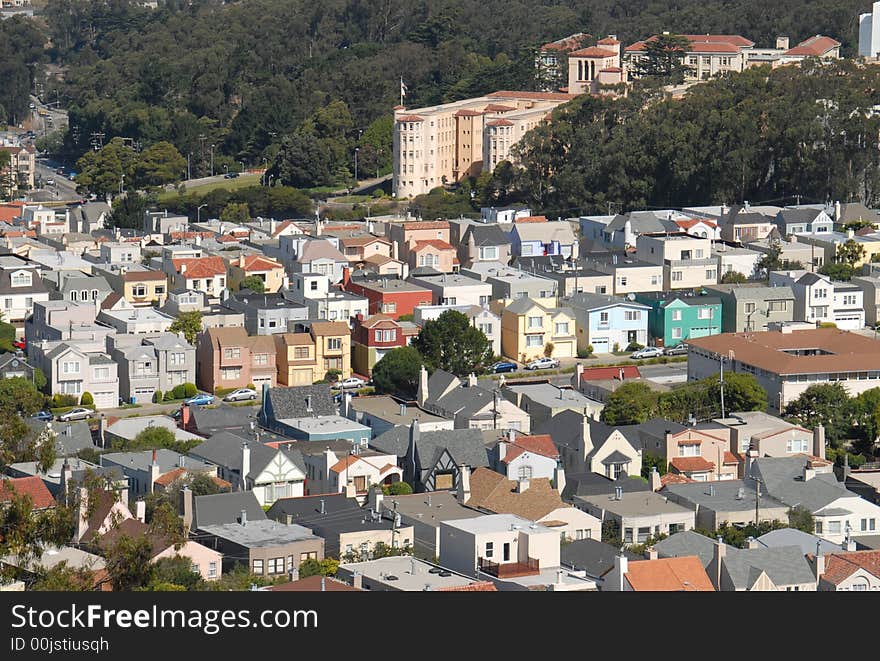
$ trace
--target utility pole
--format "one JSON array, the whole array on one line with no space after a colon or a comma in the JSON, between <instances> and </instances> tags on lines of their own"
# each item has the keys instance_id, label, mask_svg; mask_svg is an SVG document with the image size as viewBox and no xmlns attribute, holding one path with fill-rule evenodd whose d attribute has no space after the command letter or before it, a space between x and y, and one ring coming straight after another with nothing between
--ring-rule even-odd
<instances>
[{"instance_id":1,"label":"utility pole","mask_svg":"<svg viewBox=\"0 0 880 661\"><path fill-rule=\"evenodd\" d=\"M720 355L720 393L721 415L722 419L726 417L725 414L724 387L723 371L724 357Z\"/></svg>"}]
</instances>

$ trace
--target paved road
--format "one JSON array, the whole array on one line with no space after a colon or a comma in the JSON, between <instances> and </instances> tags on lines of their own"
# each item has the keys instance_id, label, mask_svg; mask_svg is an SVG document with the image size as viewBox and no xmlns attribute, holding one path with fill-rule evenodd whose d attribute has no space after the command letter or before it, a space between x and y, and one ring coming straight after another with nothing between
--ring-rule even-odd
<instances>
[{"instance_id":1,"label":"paved road","mask_svg":"<svg viewBox=\"0 0 880 661\"><path fill-rule=\"evenodd\" d=\"M137 407L127 408L123 408L101 409L100 412L106 416L110 416L122 418L135 415L139 416L165 414L170 415L182 406L178 401L177 403L159 404L149 403L143 404ZM258 410L259 401L252 406L241 406L240 409L244 419ZM215 399L215 403L220 404L220 399Z\"/></svg>"}]
</instances>

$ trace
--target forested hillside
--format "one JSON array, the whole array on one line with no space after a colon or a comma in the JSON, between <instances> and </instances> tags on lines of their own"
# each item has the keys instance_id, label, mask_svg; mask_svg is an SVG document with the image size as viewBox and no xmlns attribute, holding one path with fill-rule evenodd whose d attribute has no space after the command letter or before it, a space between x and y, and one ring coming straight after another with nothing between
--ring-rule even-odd
<instances>
[{"instance_id":1,"label":"forested hillside","mask_svg":"<svg viewBox=\"0 0 880 661\"><path fill-rule=\"evenodd\" d=\"M501 88L530 88L533 82L533 47L579 30L596 35L615 33L626 43L664 29L683 32L739 32L766 46L780 33L797 40L818 32L838 37L850 53L855 43L857 14L868 6L860 0L782 0L773 4L757 0L733 0L726 2L638 0L392 0L251 0L225 4L217 0L167 1L160 10L143 9L126 0L50 0L44 18L51 41L50 58L68 69L61 95L71 110L71 126L77 126L78 142L69 137L67 147L71 161L88 149L91 132L103 133L105 143L115 136L132 137L144 146L167 139L183 154L193 153L194 174L206 171L212 144L218 163L257 165L272 157L285 136L300 128L314 133L314 116L332 100L342 101L342 116L334 118L343 142L329 145L331 153L351 152L355 144L363 148L364 170L388 166L389 111L399 100L399 80L402 76L408 87L406 105L420 105L457 99ZM349 162L326 164L332 176ZM385 124L371 127L375 120L385 117Z\"/></svg>"}]
</instances>

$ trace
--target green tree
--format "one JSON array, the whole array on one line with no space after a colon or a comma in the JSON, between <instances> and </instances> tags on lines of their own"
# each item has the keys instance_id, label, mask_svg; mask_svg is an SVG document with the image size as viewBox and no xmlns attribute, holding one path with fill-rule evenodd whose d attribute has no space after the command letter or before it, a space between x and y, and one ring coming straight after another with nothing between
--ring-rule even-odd
<instances>
[{"instance_id":1,"label":"green tree","mask_svg":"<svg viewBox=\"0 0 880 661\"><path fill-rule=\"evenodd\" d=\"M619 522L615 519L609 517L602 522L601 535L601 542L620 548L622 545L622 536Z\"/></svg>"},{"instance_id":2,"label":"green tree","mask_svg":"<svg viewBox=\"0 0 880 661\"><path fill-rule=\"evenodd\" d=\"M168 183L185 179L187 165L186 160L172 143L165 141L160 141L151 145L139 154L134 170L136 184L143 187L158 186Z\"/></svg>"},{"instance_id":3,"label":"green tree","mask_svg":"<svg viewBox=\"0 0 880 661\"><path fill-rule=\"evenodd\" d=\"M825 426L827 440L835 447L850 434L853 420L853 406L846 389L839 381L831 383L811 385L796 399L788 404L786 408L786 414L793 417L801 424L811 429L820 423Z\"/></svg>"},{"instance_id":4,"label":"green tree","mask_svg":"<svg viewBox=\"0 0 880 661\"><path fill-rule=\"evenodd\" d=\"M155 561L152 568L152 575L147 589L155 590L158 586L167 585L176 585L188 591L195 591L202 590L205 582L200 575L192 570L192 562L190 558L182 556L162 558Z\"/></svg>"},{"instance_id":5,"label":"green tree","mask_svg":"<svg viewBox=\"0 0 880 661\"><path fill-rule=\"evenodd\" d=\"M767 394L765 390L753 375L744 373L727 372L724 377L724 389L725 407L727 412L758 411L766 411L768 405ZM701 385L706 388L709 401L716 402L720 405L721 393L720 376L713 376L702 381Z\"/></svg>"},{"instance_id":6,"label":"green tree","mask_svg":"<svg viewBox=\"0 0 880 661\"><path fill-rule=\"evenodd\" d=\"M721 281L722 284L741 284L747 282L746 276L741 273L734 271L729 271L722 276Z\"/></svg>"},{"instance_id":7,"label":"green tree","mask_svg":"<svg viewBox=\"0 0 880 661\"><path fill-rule=\"evenodd\" d=\"M33 582L29 587L32 591L72 592L91 591L98 588L97 580L93 571L85 567L69 567L66 560L49 568L42 567L36 572Z\"/></svg>"},{"instance_id":8,"label":"green tree","mask_svg":"<svg viewBox=\"0 0 880 661\"><path fill-rule=\"evenodd\" d=\"M305 578L316 575L323 576L334 576L337 572L339 561L331 558L326 558L321 561L314 559L309 559L302 562L299 567L299 578Z\"/></svg>"},{"instance_id":9,"label":"green tree","mask_svg":"<svg viewBox=\"0 0 880 661\"><path fill-rule=\"evenodd\" d=\"M656 415L658 408L658 393L643 382L624 382L607 397L601 416L603 422L611 426L642 423Z\"/></svg>"},{"instance_id":10,"label":"green tree","mask_svg":"<svg viewBox=\"0 0 880 661\"><path fill-rule=\"evenodd\" d=\"M48 470L54 463L56 456L54 433L45 429L36 434L23 420L31 416L43 407L45 397L38 391L32 381L19 377L0 380L0 453L0 466L5 466L12 463L26 461L36 461L42 470Z\"/></svg>"},{"instance_id":11,"label":"green tree","mask_svg":"<svg viewBox=\"0 0 880 661\"><path fill-rule=\"evenodd\" d=\"M114 591L130 591L146 587L154 577L154 567L151 562L152 558L152 547L148 538L144 537L136 539L126 535L120 535L104 552L106 569Z\"/></svg>"},{"instance_id":12,"label":"green tree","mask_svg":"<svg viewBox=\"0 0 880 661\"><path fill-rule=\"evenodd\" d=\"M656 467L659 475L665 475L668 471L668 466L666 460L658 456L647 454L643 454L641 475L645 478L649 478L653 468Z\"/></svg>"},{"instance_id":13,"label":"green tree","mask_svg":"<svg viewBox=\"0 0 880 661\"><path fill-rule=\"evenodd\" d=\"M141 229L143 226L144 215L148 207L149 201L147 196L141 194L136 191L130 190L123 196L119 196L114 199L111 206L110 223L113 227L132 229Z\"/></svg>"},{"instance_id":14,"label":"green tree","mask_svg":"<svg viewBox=\"0 0 880 661\"><path fill-rule=\"evenodd\" d=\"M828 276L833 280L846 281L850 281L854 273L854 268L849 263L843 262L831 262L824 265L818 269L818 273Z\"/></svg>"},{"instance_id":15,"label":"green tree","mask_svg":"<svg viewBox=\"0 0 880 661\"><path fill-rule=\"evenodd\" d=\"M90 407L94 406L94 398L90 392L84 392L81 396L80 401L80 405Z\"/></svg>"},{"instance_id":16,"label":"green tree","mask_svg":"<svg viewBox=\"0 0 880 661\"><path fill-rule=\"evenodd\" d=\"M273 176L286 186L305 188L328 185L332 183L334 170L333 154L329 147L311 133L298 131L283 139L273 166L266 174Z\"/></svg>"},{"instance_id":17,"label":"green tree","mask_svg":"<svg viewBox=\"0 0 880 661\"><path fill-rule=\"evenodd\" d=\"M131 183L134 177L134 170L137 159L137 154L134 149L120 138L114 138L98 151L89 151L77 161L77 173L76 178L77 190L102 196L121 193L124 189L126 179Z\"/></svg>"},{"instance_id":18,"label":"green tree","mask_svg":"<svg viewBox=\"0 0 880 661\"><path fill-rule=\"evenodd\" d=\"M239 224L247 222L250 220L250 212L247 204L230 202L222 209L220 216L221 221L235 224Z\"/></svg>"},{"instance_id":19,"label":"green tree","mask_svg":"<svg viewBox=\"0 0 880 661\"><path fill-rule=\"evenodd\" d=\"M471 373L480 374L491 364L494 356L489 342L484 333L472 325L466 315L454 310L446 310L435 320L427 320L412 345L422 356L426 365L431 371L441 369L461 377Z\"/></svg>"},{"instance_id":20,"label":"green tree","mask_svg":"<svg viewBox=\"0 0 880 661\"><path fill-rule=\"evenodd\" d=\"M261 294L265 292L265 282L259 275L251 275L244 278L241 282L240 289L248 289L256 293Z\"/></svg>"},{"instance_id":21,"label":"green tree","mask_svg":"<svg viewBox=\"0 0 880 661\"><path fill-rule=\"evenodd\" d=\"M389 485L382 485L382 493L389 496L404 495L412 494L413 490L409 483L402 481L394 482Z\"/></svg>"},{"instance_id":22,"label":"green tree","mask_svg":"<svg viewBox=\"0 0 880 661\"><path fill-rule=\"evenodd\" d=\"M815 534L815 523L814 518L810 510L801 506L792 507L788 512L788 523L789 527L811 534Z\"/></svg>"},{"instance_id":23,"label":"green tree","mask_svg":"<svg viewBox=\"0 0 880 661\"><path fill-rule=\"evenodd\" d=\"M409 400L415 396L418 387L419 373L423 360L419 352L413 346L406 346L393 349L384 355L373 368L372 379L378 393L397 394Z\"/></svg>"},{"instance_id":24,"label":"green tree","mask_svg":"<svg viewBox=\"0 0 880 661\"><path fill-rule=\"evenodd\" d=\"M639 76L647 76L659 78L665 81L676 83L683 82L686 72L693 69L685 63L686 54L692 50L691 42L685 37L681 35L667 33L653 37L643 42L644 48L641 58L636 61L636 71Z\"/></svg>"},{"instance_id":25,"label":"green tree","mask_svg":"<svg viewBox=\"0 0 880 661\"><path fill-rule=\"evenodd\" d=\"M202 315L200 311L197 310L193 311L179 313L174 321L169 327L169 331L173 333L183 333L185 340L190 344L195 346L198 334L202 331Z\"/></svg>"},{"instance_id":26,"label":"green tree","mask_svg":"<svg viewBox=\"0 0 880 661\"><path fill-rule=\"evenodd\" d=\"M836 250L836 259L840 262L847 264L851 267L854 268L858 262L864 259L866 250L862 244L851 238L841 244L838 244Z\"/></svg>"}]
</instances>

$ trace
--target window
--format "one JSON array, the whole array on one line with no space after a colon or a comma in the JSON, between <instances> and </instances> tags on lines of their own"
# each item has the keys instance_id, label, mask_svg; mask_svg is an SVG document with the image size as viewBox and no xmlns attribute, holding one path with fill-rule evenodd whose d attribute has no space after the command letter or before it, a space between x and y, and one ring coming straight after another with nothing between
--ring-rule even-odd
<instances>
[{"instance_id":1,"label":"window","mask_svg":"<svg viewBox=\"0 0 880 661\"><path fill-rule=\"evenodd\" d=\"M543 328L543 317L539 316L535 316L533 317L528 317L528 328Z\"/></svg>"},{"instance_id":2,"label":"window","mask_svg":"<svg viewBox=\"0 0 880 661\"><path fill-rule=\"evenodd\" d=\"M518 479L521 480L527 479L531 479L533 475L533 471L532 466L524 465L519 467L518 472Z\"/></svg>"},{"instance_id":3,"label":"window","mask_svg":"<svg viewBox=\"0 0 880 661\"><path fill-rule=\"evenodd\" d=\"M31 297L26 297L25 302L25 306L29 311L33 306L33 298Z\"/></svg>"},{"instance_id":4,"label":"window","mask_svg":"<svg viewBox=\"0 0 880 661\"><path fill-rule=\"evenodd\" d=\"M23 287L32 285L32 277L31 273L24 271L20 271L12 275L11 282L11 287Z\"/></svg>"},{"instance_id":5,"label":"window","mask_svg":"<svg viewBox=\"0 0 880 661\"><path fill-rule=\"evenodd\" d=\"M533 335L526 335L526 347L539 347L543 346L543 334L535 334Z\"/></svg>"},{"instance_id":6,"label":"window","mask_svg":"<svg viewBox=\"0 0 880 661\"><path fill-rule=\"evenodd\" d=\"M671 276L671 280L674 282L682 281L683 277L683 272L681 271L672 271Z\"/></svg>"},{"instance_id":7,"label":"window","mask_svg":"<svg viewBox=\"0 0 880 661\"><path fill-rule=\"evenodd\" d=\"M70 300L73 302L77 302L77 292L72 290L69 293ZM7 302L6 308L11 307L11 299L7 299L6 298Z\"/></svg>"},{"instance_id":8,"label":"window","mask_svg":"<svg viewBox=\"0 0 880 661\"><path fill-rule=\"evenodd\" d=\"M78 374L80 370L80 363L77 361L70 361L62 363L62 370L63 374Z\"/></svg>"},{"instance_id":9,"label":"window","mask_svg":"<svg viewBox=\"0 0 880 661\"><path fill-rule=\"evenodd\" d=\"M159 295L165 293L165 286L163 285L155 285L154 290L155 294Z\"/></svg>"},{"instance_id":10,"label":"window","mask_svg":"<svg viewBox=\"0 0 880 661\"><path fill-rule=\"evenodd\" d=\"M457 303L457 298L455 297L446 297L442 299L441 299L440 303L443 305L456 305Z\"/></svg>"},{"instance_id":11,"label":"window","mask_svg":"<svg viewBox=\"0 0 880 661\"><path fill-rule=\"evenodd\" d=\"M698 319L713 319L713 308L707 307L703 307L698 310Z\"/></svg>"},{"instance_id":12,"label":"window","mask_svg":"<svg viewBox=\"0 0 880 661\"><path fill-rule=\"evenodd\" d=\"M787 441L787 446L786 450L790 453L804 453L808 452L808 444L807 440L803 439L791 439Z\"/></svg>"},{"instance_id":13,"label":"window","mask_svg":"<svg viewBox=\"0 0 880 661\"><path fill-rule=\"evenodd\" d=\"M212 560L209 564L208 574L208 578L217 578L217 562Z\"/></svg>"},{"instance_id":14,"label":"window","mask_svg":"<svg viewBox=\"0 0 880 661\"><path fill-rule=\"evenodd\" d=\"M382 313L396 313L396 302L382 303Z\"/></svg>"},{"instance_id":15,"label":"window","mask_svg":"<svg viewBox=\"0 0 880 661\"><path fill-rule=\"evenodd\" d=\"M706 279L709 280L715 280L717 277L717 270L715 269L707 269L706 272Z\"/></svg>"},{"instance_id":16,"label":"window","mask_svg":"<svg viewBox=\"0 0 880 661\"><path fill-rule=\"evenodd\" d=\"M252 358L253 358L253 365L268 365L268 354L254 354Z\"/></svg>"},{"instance_id":17,"label":"window","mask_svg":"<svg viewBox=\"0 0 880 661\"><path fill-rule=\"evenodd\" d=\"M651 286L655 286L659 285L659 276L655 275L651 275Z\"/></svg>"},{"instance_id":18,"label":"window","mask_svg":"<svg viewBox=\"0 0 880 661\"><path fill-rule=\"evenodd\" d=\"M288 555L287 557L287 561L288 571L293 570L294 568L294 556L292 555Z\"/></svg>"},{"instance_id":19,"label":"window","mask_svg":"<svg viewBox=\"0 0 880 661\"><path fill-rule=\"evenodd\" d=\"M234 367L230 368L221 368L221 380L235 380L240 378L241 374L241 369L238 367Z\"/></svg>"},{"instance_id":20,"label":"window","mask_svg":"<svg viewBox=\"0 0 880 661\"><path fill-rule=\"evenodd\" d=\"M342 338L327 338L327 350L330 351L337 350L341 350L342 346Z\"/></svg>"},{"instance_id":21,"label":"window","mask_svg":"<svg viewBox=\"0 0 880 661\"><path fill-rule=\"evenodd\" d=\"M876 520L874 518L868 519L863 518L861 521L861 531L874 531L875 529Z\"/></svg>"},{"instance_id":22,"label":"window","mask_svg":"<svg viewBox=\"0 0 880 661\"><path fill-rule=\"evenodd\" d=\"M147 288L143 285L136 285L133 289L133 296L138 297L145 297L147 293Z\"/></svg>"},{"instance_id":23,"label":"window","mask_svg":"<svg viewBox=\"0 0 880 661\"><path fill-rule=\"evenodd\" d=\"M264 561L261 559L254 559L252 562L252 573L259 575L264 574Z\"/></svg>"},{"instance_id":24,"label":"window","mask_svg":"<svg viewBox=\"0 0 880 661\"><path fill-rule=\"evenodd\" d=\"M498 251L497 247L493 246L487 247L480 247L479 254L481 260L493 260L497 259L498 255Z\"/></svg>"},{"instance_id":25,"label":"window","mask_svg":"<svg viewBox=\"0 0 880 661\"><path fill-rule=\"evenodd\" d=\"M60 383L62 394L68 394L77 395L81 394L82 382L80 381L62 381Z\"/></svg>"},{"instance_id":26,"label":"window","mask_svg":"<svg viewBox=\"0 0 880 661\"><path fill-rule=\"evenodd\" d=\"M755 312L756 308L756 303L752 302L746 302L744 305L744 312L747 314L751 314Z\"/></svg>"},{"instance_id":27,"label":"window","mask_svg":"<svg viewBox=\"0 0 880 661\"><path fill-rule=\"evenodd\" d=\"M641 318L641 311L635 310L636 311L631 310L625 311L624 316L626 321L639 321Z\"/></svg>"},{"instance_id":28,"label":"window","mask_svg":"<svg viewBox=\"0 0 880 661\"><path fill-rule=\"evenodd\" d=\"M823 288L819 289L815 289L814 292L814 298L825 298L827 294L827 290Z\"/></svg>"},{"instance_id":29,"label":"window","mask_svg":"<svg viewBox=\"0 0 880 661\"><path fill-rule=\"evenodd\" d=\"M485 551L484 556L487 558L492 558L494 554L494 542L487 542L485 546Z\"/></svg>"},{"instance_id":30,"label":"window","mask_svg":"<svg viewBox=\"0 0 880 661\"><path fill-rule=\"evenodd\" d=\"M678 457L691 457L700 456L700 444L689 444L679 445L679 450Z\"/></svg>"},{"instance_id":31,"label":"window","mask_svg":"<svg viewBox=\"0 0 880 661\"><path fill-rule=\"evenodd\" d=\"M278 557L269 559L268 564L268 574L280 574L285 572L285 562L284 557Z\"/></svg>"},{"instance_id":32,"label":"window","mask_svg":"<svg viewBox=\"0 0 880 661\"><path fill-rule=\"evenodd\" d=\"M305 346L299 346L294 348L294 359L309 359L309 347Z\"/></svg>"},{"instance_id":33,"label":"window","mask_svg":"<svg viewBox=\"0 0 880 661\"><path fill-rule=\"evenodd\" d=\"M94 372L94 376L95 380L104 380L109 379L110 375L110 371L109 367L98 367L100 368L95 368Z\"/></svg>"},{"instance_id":34,"label":"window","mask_svg":"<svg viewBox=\"0 0 880 661\"><path fill-rule=\"evenodd\" d=\"M569 335L569 326L568 322L563 322L561 323L555 323L555 335Z\"/></svg>"},{"instance_id":35,"label":"window","mask_svg":"<svg viewBox=\"0 0 880 661\"><path fill-rule=\"evenodd\" d=\"M486 335L488 336L493 333L493 324L489 323L482 323L478 325L478 329Z\"/></svg>"},{"instance_id":36,"label":"window","mask_svg":"<svg viewBox=\"0 0 880 661\"><path fill-rule=\"evenodd\" d=\"M309 282L310 286L310 291L317 291L318 289L318 282L317 280L313 280Z\"/></svg>"},{"instance_id":37,"label":"window","mask_svg":"<svg viewBox=\"0 0 880 661\"><path fill-rule=\"evenodd\" d=\"M786 310L786 301L768 301L768 312L778 312Z\"/></svg>"},{"instance_id":38,"label":"window","mask_svg":"<svg viewBox=\"0 0 880 661\"><path fill-rule=\"evenodd\" d=\"M844 305L853 306L856 304L856 296L854 295L844 295L843 297L843 301Z\"/></svg>"},{"instance_id":39,"label":"window","mask_svg":"<svg viewBox=\"0 0 880 661\"><path fill-rule=\"evenodd\" d=\"M600 323L605 324L609 323L609 314L606 310L606 312L600 312Z\"/></svg>"},{"instance_id":40,"label":"window","mask_svg":"<svg viewBox=\"0 0 880 661\"><path fill-rule=\"evenodd\" d=\"M671 333L671 337L674 339L681 339L682 337L682 328L680 327L673 327Z\"/></svg>"},{"instance_id":41,"label":"window","mask_svg":"<svg viewBox=\"0 0 880 661\"><path fill-rule=\"evenodd\" d=\"M306 552L300 553L300 564L308 560L317 560L317 552L313 551L311 552Z\"/></svg>"},{"instance_id":42,"label":"window","mask_svg":"<svg viewBox=\"0 0 880 661\"><path fill-rule=\"evenodd\" d=\"M179 366L184 365L185 359L185 354L182 352L175 352L170 354L170 364L173 366Z\"/></svg>"},{"instance_id":43,"label":"window","mask_svg":"<svg viewBox=\"0 0 880 661\"><path fill-rule=\"evenodd\" d=\"M828 534L830 535L837 534L841 534L841 521L828 521Z\"/></svg>"},{"instance_id":44,"label":"window","mask_svg":"<svg viewBox=\"0 0 880 661\"><path fill-rule=\"evenodd\" d=\"M627 284L627 278L626 276L623 276L619 277L619 284L622 286L626 286Z\"/></svg>"},{"instance_id":45,"label":"window","mask_svg":"<svg viewBox=\"0 0 880 661\"><path fill-rule=\"evenodd\" d=\"M682 318L682 311L680 310L673 310L672 313L672 320L675 321L680 321Z\"/></svg>"},{"instance_id":46,"label":"window","mask_svg":"<svg viewBox=\"0 0 880 661\"><path fill-rule=\"evenodd\" d=\"M481 306L486 305L490 302L491 298L492 297L488 295L482 296L482 294L479 298L479 303Z\"/></svg>"},{"instance_id":47,"label":"window","mask_svg":"<svg viewBox=\"0 0 880 661\"><path fill-rule=\"evenodd\" d=\"M240 358L240 350L239 346L234 348L224 348L224 358L229 359L236 359Z\"/></svg>"},{"instance_id":48,"label":"window","mask_svg":"<svg viewBox=\"0 0 880 661\"><path fill-rule=\"evenodd\" d=\"M624 543L631 544L633 543L633 529L628 527L624 531Z\"/></svg>"}]
</instances>

